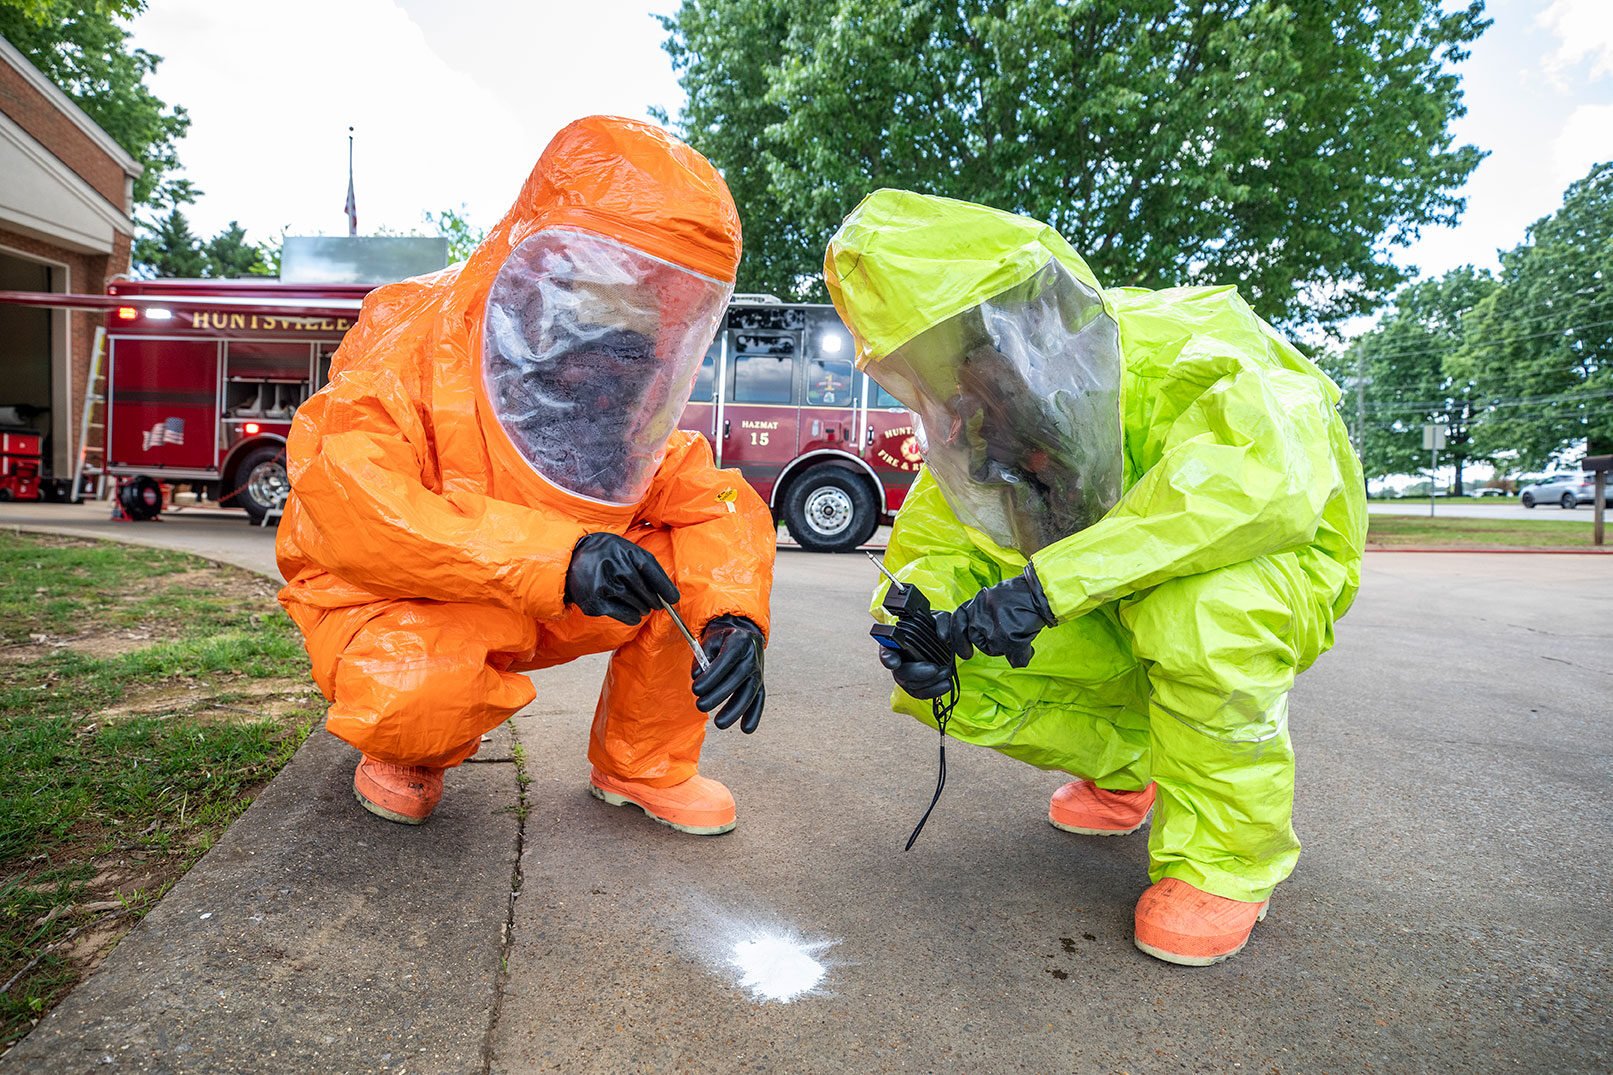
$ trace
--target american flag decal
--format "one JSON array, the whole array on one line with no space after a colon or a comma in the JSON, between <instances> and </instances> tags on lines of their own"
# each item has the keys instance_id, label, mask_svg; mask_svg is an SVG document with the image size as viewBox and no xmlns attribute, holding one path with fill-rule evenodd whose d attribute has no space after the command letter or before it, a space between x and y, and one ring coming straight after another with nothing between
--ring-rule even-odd
<instances>
[{"instance_id":1,"label":"american flag decal","mask_svg":"<svg viewBox=\"0 0 1613 1075\"><path fill-rule=\"evenodd\" d=\"M184 445L184 419L171 417L154 425L151 430L142 433L142 449L146 450L166 444Z\"/></svg>"}]
</instances>

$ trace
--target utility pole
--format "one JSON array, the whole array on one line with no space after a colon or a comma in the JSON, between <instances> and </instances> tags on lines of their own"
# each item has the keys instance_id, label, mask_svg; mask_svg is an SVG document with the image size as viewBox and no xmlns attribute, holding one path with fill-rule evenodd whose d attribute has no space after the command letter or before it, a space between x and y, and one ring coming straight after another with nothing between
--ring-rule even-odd
<instances>
[{"instance_id":1,"label":"utility pole","mask_svg":"<svg viewBox=\"0 0 1613 1075\"><path fill-rule=\"evenodd\" d=\"M1356 401L1357 405L1356 422L1356 445L1357 451L1364 461L1365 451L1365 421L1364 417L1365 399L1365 356L1363 348L1357 347L1358 353L1356 373Z\"/></svg>"}]
</instances>

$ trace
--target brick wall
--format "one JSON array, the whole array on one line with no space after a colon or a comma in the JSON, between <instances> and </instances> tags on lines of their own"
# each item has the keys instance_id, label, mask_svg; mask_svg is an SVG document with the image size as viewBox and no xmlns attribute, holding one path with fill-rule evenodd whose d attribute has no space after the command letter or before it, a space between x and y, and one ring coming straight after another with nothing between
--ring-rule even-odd
<instances>
[{"instance_id":1,"label":"brick wall","mask_svg":"<svg viewBox=\"0 0 1613 1075\"><path fill-rule=\"evenodd\" d=\"M0 228L0 247L55 264L67 264L69 271L68 288L75 293L102 294L111 276L128 273L131 238L118 232L113 252L110 256L79 253ZM95 330L105 323L105 313L73 311L67 313L71 349L67 359L70 371L68 424L62 425L62 416L52 415L58 442L72 441L75 454ZM50 469L58 476L70 476L61 473L61 468L53 465Z\"/></svg>"},{"instance_id":2,"label":"brick wall","mask_svg":"<svg viewBox=\"0 0 1613 1075\"><path fill-rule=\"evenodd\" d=\"M0 111L121 213L127 211L127 175L122 164L63 111L58 101L37 88L6 58L0 58ZM129 273L132 236L116 230L110 254L86 254L0 228L0 245L23 256L69 267L68 290L79 293L104 294L109 278ZM75 454L95 330L106 322L104 312L67 312L70 347L67 359L68 414L52 414L57 445L72 441ZM51 469L65 477L74 460L58 454ZM53 357L53 377L60 377L63 372Z\"/></svg>"},{"instance_id":3,"label":"brick wall","mask_svg":"<svg viewBox=\"0 0 1613 1075\"><path fill-rule=\"evenodd\" d=\"M0 113L4 113L90 185L120 211L126 211L125 181L127 175L119 163L93 140L51 100L32 85L10 64L0 60Z\"/></svg>"}]
</instances>

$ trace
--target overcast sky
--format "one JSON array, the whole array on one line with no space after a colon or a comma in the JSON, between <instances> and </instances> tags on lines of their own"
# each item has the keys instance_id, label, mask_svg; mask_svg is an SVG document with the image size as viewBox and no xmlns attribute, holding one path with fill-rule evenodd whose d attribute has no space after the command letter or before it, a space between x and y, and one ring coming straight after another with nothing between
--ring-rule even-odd
<instances>
[{"instance_id":1,"label":"overcast sky","mask_svg":"<svg viewBox=\"0 0 1613 1075\"><path fill-rule=\"evenodd\" d=\"M547 140L572 118L598 112L645 118L651 105L676 113L682 100L653 12L673 10L676 0L528 0L275 0L154 0L133 26L135 43L165 58L151 82L161 98L187 107L194 124L179 150L186 174L206 193L189 212L197 232L208 236L235 218L259 241L277 234L344 234L348 125L356 129L355 165L360 231L417 229L423 211L463 207L474 225L487 227L503 214ZM1462 68L1469 114L1456 124L1457 137L1491 151L1466 188L1469 209L1458 228L1432 230L1398 259L1434 274L1464 263L1494 266L1497 249L1516 245L1528 224L1558 207L1564 188L1600 160L1613 159L1613 0L1491 0L1492 25Z\"/></svg>"}]
</instances>

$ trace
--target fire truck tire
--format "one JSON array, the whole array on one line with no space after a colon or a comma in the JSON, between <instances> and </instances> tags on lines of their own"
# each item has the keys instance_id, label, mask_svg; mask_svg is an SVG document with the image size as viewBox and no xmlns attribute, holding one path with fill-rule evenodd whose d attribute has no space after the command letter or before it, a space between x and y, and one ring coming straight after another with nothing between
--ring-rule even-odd
<instances>
[{"instance_id":1,"label":"fire truck tire","mask_svg":"<svg viewBox=\"0 0 1613 1075\"><path fill-rule=\"evenodd\" d=\"M233 504L244 509L252 522L257 525L271 510L282 509L290 490L289 479L286 471L284 446L274 444L267 444L248 452L235 471L235 483L239 488L233 498Z\"/></svg>"},{"instance_id":2,"label":"fire truck tire","mask_svg":"<svg viewBox=\"0 0 1613 1075\"><path fill-rule=\"evenodd\" d=\"M138 521L146 521L156 518L162 511L162 492L160 484L154 479L145 475L138 475L122 484L118 491L119 504L128 518Z\"/></svg>"},{"instance_id":3,"label":"fire truck tire","mask_svg":"<svg viewBox=\"0 0 1613 1075\"><path fill-rule=\"evenodd\" d=\"M855 473L841 467L829 465L810 469L791 483L785 498L784 519L791 536L804 550L818 552L850 552L868 540L878 527L878 505L869 484Z\"/></svg>"}]
</instances>

